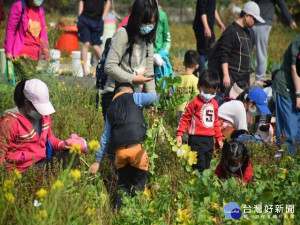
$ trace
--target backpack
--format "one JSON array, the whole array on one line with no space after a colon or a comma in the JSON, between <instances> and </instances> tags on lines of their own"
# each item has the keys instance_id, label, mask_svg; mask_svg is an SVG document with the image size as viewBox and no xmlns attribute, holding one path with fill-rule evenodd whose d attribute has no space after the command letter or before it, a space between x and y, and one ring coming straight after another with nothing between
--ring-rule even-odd
<instances>
[{"instance_id":1,"label":"backpack","mask_svg":"<svg viewBox=\"0 0 300 225\"><path fill-rule=\"evenodd\" d=\"M105 72L104 69L107 56L109 52L109 50L111 46L111 38L108 38L105 43L105 45L101 60L98 63L96 69L96 88L103 90L105 85L107 81L108 76ZM129 45L129 48L128 46L125 53L122 57L118 65L119 67L124 57L128 54L129 54L129 65L131 68L131 63L132 49L133 51L132 45ZM125 28L126 30L126 27Z\"/></svg>"},{"instance_id":2,"label":"backpack","mask_svg":"<svg viewBox=\"0 0 300 225\"><path fill-rule=\"evenodd\" d=\"M15 36L20 27L22 21L22 17L24 13L26 4L25 1L26 0L18 0L14 2L21 1L22 5L22 9L20 18L16 27L15 34Z\"/></svg>"}]
</instances>

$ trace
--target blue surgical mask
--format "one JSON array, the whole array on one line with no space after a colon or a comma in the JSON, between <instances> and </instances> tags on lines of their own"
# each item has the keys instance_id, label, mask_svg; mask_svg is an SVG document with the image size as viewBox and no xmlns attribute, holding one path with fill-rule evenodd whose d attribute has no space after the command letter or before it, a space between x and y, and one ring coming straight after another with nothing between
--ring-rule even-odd
<instances>
[{"instance_id":1,"label":"blue surgical mask","mask_svg":"<svg viewBox=\"0 0 300 225\"><path fill-rule=\"evenodd\" d=\"M257 116L260 115L260 111L258 110L256 106L255 105L255 110L250 110L252 109L248 108L249 113L253 116Z\"/></svg>"},{"instance_id":2,"label":"blue surgical mask","mask_svg":"<svg viewBox=\"0 0 300 225\"><path fill-rule=\"evenodd\" d=\"M213 94L206 93L201 89L200 95L202 99L205 103L207 103L213 99L216 95L216 94L217 93Z\"/></svg>"},{"instance_id":3,"label":"blue surgical mask","mask_svg":"<svg viewBox=\"0 0 300 225\"><path fill-rule=\"evenodd\" d=\"M43 1L44 0L33 0L33 3L36 7L40 7L42 5Z\"/></svg>"},{"instance_id":4,"label":"blue surgical mask","mask_svg":"<svg viewBox=\"0 0 300 225\"><path fill-rule=\"evenodd\" d=\"M142 24L140 27L140 33L143 35L149 34L154 28L155 26L154 24L150 24L146 25L147 24Z\"/></svg>"},{"instance_id":5,"label":"blue surgical mask","mask_svg":"<svg viewBox=\"0 0 300 225\"><path fill-rule=\"evenodd\" d=\"M236 167L232 166L229 166L229 168L232 172L236 172L237 170L241 168L241 165L240 165Z\"/></svg>"}]
</instances>

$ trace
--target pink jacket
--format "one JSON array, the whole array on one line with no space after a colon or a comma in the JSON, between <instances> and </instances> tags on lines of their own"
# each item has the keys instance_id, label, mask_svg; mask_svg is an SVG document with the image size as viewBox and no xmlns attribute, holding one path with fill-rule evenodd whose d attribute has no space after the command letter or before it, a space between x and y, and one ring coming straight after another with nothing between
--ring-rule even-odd
<instances>
[{"instance_id":1,"label":"pink jacket","mask_svg":"<svg viewBox=\"0 0 300 225\"><path fill-rule=\"evenodd\" d=\"M21 172L25 171L30 165L43 159L46 157L46 145L47 137L49 141L50 140L53 150L60 151L62 150L63 141L57 138L52 134L51 125L51 120L50 116L43 116L41 120L41 135L39 136L31 123L22 115L15 111L11 110L12 111L7 111L0 121L0 163L6 162L8 168L14 168L14 166Z\"/></svg>"},{"instance_id":2,"label":"pink jacket","mask_svg":"<svg viewBox=\"0 0 300 225\"><path fill-rule=\"evenodd\" d=\"M6 54L10 53L11 54L15 57L19 54L25 42L26 32L28 28L29 21L28 16L28 9L25 5L25 9L22 17L22 21L18 30L15 35L15 33L16 29L21 16L22 10L22 5L21 1L16 1L11 7L9 14L7 26L6 31L5 48L5 52ZM41 20L41 31L40 35L42 50L43 50L43 54L47 59L49 55L49 52L44 50L48 47L48 39L46 29L46 24L44 15L44 11L40 6L39 8L39 13Z\"/></svg>"}]
</instances>

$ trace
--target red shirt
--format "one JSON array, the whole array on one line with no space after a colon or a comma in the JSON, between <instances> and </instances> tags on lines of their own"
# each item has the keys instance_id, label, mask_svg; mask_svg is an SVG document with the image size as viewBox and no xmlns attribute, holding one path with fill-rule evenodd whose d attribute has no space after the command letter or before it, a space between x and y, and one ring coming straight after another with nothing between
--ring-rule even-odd
<instances>
[{"instance_id":1,"label":"red shirt","mask_svg":"<svg viewBox=\"0 0 300 225\"><path fill-rule=\"evenodd\" d=\"M39 60L40 56L40 45L41 23L41 19L39 14L39 10L36 6L32 8L28 8L28 17L29 19L28 28L26 32L25 42L21 51L19 55L20 56L26 56L34 60Z\"/></svg>"},{"instance_id":2,"label":"red shirt","mask_svg":"<svg viewBox=\"0 0 300 225\"><path fill-rule=\"evenodd\" d=\"M50 142L54 150L59 151L63 150L62 147L64 142L62 140L58 139L52 134L51 125L51 120L50 115L42 117L41 122L41 134L39 135L36 131L31 123L21 114L15 111L8 111L2 118L0 122L0 163L6 162L8 168L14 169L14 164L17 169L21 172L25 171L30 165L43 159L46 158L46 144L47 138Z\"/></svg>"},{"instance_id":3,"label":"red shirt","mask_svg":"<svg viewBox=\"0 0 300 225\"><path fill-rule=\"evenodd\" d=\"M199 95L193 99L193 101L187 103L185 110L182 115L179 125L177 129L177 136L183 136L187 127L189 135L216 136L217 141L222 141L222 135L219 124L218 119L218 104L215 99L213 99L207 103L203 102L203 101Z\"/></svg>"},{"instance_id":4,"label":"red shirt","mask_svg":"<svg viewBox=\"0 0 300 225\"><path fill-rule=\"evenodd\" d=\"M249 161L245 171L244 170L243 178L243 182L248 183L249 181L253 176L252 169L250 161ZM215 174L219 177L217 178L222 178L225 172L221 163L221 161L216 168L215 170ZM238 176L240 171L239 170L234 173L233 174L233 175L237 175Z\"/></svg>"}]
</instances>

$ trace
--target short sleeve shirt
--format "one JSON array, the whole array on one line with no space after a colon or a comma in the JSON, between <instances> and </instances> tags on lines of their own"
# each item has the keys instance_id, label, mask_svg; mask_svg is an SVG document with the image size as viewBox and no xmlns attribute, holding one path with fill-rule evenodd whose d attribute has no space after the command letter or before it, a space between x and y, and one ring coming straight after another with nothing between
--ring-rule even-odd
<instances>
[{"instance_id":1,"label":"short sleeve shirt","mask_svg":"<svg viewBox=\"0 0 300 225\"><path fill-rule=\"evenodd\" d=\"M83 0L84 4L84 6L83 10L82 15L85 15L84 16L94 20L101 20L104 9L104 2L107 2L104 0Z\"/></svg>"}]
</instances>

